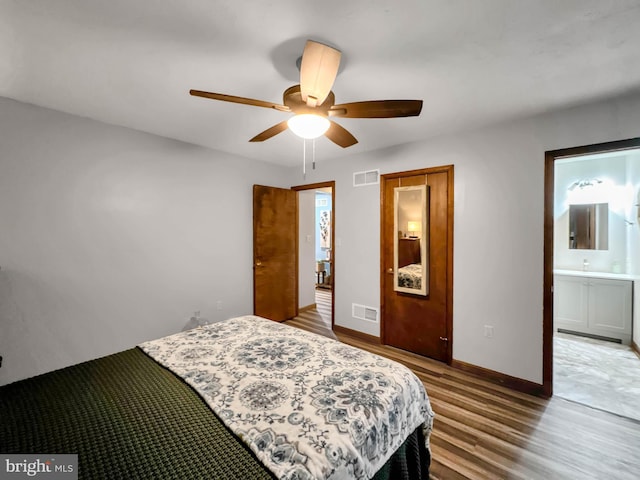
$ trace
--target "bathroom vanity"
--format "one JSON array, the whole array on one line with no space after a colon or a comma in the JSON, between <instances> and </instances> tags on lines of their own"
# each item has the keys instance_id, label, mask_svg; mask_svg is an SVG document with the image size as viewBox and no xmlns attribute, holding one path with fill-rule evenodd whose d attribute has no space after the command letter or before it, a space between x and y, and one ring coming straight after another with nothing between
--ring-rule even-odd
<instances>
[{"instance_id":1,"label":"bathroom vanity","mask_svg":"<svg viewBox=\"0 0 640 480\"><path fill-rule=\"evenodd\" d=\"M631 341L632 327L633 285L637 277L624 274L592 272L585 272L566 270L554 270L554 330L572 332L614 340L629 346Z\"/></svg>"}]
</instances>

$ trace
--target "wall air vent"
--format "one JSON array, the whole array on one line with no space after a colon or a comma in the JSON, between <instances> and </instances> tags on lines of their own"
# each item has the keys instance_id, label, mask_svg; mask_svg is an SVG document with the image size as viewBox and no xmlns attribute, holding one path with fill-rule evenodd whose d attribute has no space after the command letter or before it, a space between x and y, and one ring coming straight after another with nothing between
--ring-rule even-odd
<instances>
[{"instance_id":1,"label":"wall air vent","mask_svg":"<svg viewBox=\"0 0 640 480\"><path fill-rule=\"evenodd\" d=\"M354 172L353 177L353 183L354 187L370 185L379 184L380 171L377 169L373 170L358 172Z\"/></svg>"},{"instance_id":2,"label":"wall air vent","mask_svg":"<svg viewBox=\"0 0 640 480\"><path fill-rule=\"evenodd\" d=\"M352 303L352 316L355 318L372 322L378 323L379 319L379 309L358 304Z\"/></svg>"}]
</instances>

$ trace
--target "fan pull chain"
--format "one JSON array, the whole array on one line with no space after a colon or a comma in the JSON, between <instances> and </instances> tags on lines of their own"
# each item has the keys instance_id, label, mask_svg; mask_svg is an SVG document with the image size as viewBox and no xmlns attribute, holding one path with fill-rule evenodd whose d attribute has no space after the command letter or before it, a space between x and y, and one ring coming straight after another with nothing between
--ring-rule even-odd
<instances>
[{"instance_id":1,"label":"fan pull chain","mask_svg":"<svg viewBox=\"0 0 640 480\"><path fill-rule=\"evenodd\" d=\"M315 137L312 142L312 169L315 170Z\"/></svg>"},{"instance_id":2,"label":"fan pull chain","mask_svg":"<svg viewBox=\"0 0 640 480\"><path fill-rule=\"evenodd\" d=\"M307 179L306 178L306 139L303 139L303 178Z\"/></svg>"}]
</instances>

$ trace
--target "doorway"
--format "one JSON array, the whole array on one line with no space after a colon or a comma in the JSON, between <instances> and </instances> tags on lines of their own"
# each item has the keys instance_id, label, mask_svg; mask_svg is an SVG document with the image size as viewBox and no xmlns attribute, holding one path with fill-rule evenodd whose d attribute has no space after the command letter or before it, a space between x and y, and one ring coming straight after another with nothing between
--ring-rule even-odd
<instances>
[{"instance_id":1,"label":"doorway","mask_svg":"<svg viewBox=\"0 0 640 480\"><path fill-rule=\"evenodd\" d=\"M301 313L310 309L314 311L316 322L322 323L319 327L333 331L334 319L335 291L335 264L334 243L335 235L334 231L335 219L335 181L330 181L306 185L291 187L298 195L298 227L299 245L298 249L299 309Z\"/></svg>"},{"instance_id":2,"label":"doorway","mask_svg":"<svg viewBox=\"0 0 640 480\"><path fill-rule=\"evenodd\" d=\"M632 312L638 310L640 262L639 194L640 184L640 139L627 140L545 152L544 307L543 332L543 387L545 394L557 396L621 415L640 419L636 412L640 392L633 393L629 386L640 381L640 353L636 340L640 337L639 324ZM632 308L635 294L636 307Z\"/></svg>"}]
</instances>

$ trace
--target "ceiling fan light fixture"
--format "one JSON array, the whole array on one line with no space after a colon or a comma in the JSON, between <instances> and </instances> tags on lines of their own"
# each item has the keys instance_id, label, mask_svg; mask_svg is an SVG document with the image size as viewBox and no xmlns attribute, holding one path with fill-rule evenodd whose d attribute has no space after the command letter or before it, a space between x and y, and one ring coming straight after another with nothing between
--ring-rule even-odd
<instances>
[{"instance_id":1,"label":"ceiling fan light fixture","mask_svg":"<svg viewBox=\"0 0 640 480\"><path fill-rule=\"evenodd\" d=\"M305 139L313 139L324 135L330 126L330 121L325 117L314 114L300 114L294 116L287 121L287 125L292 132L298 136Z\"/></svg>"},{"instance_id":2,"label":"ceiling fan light fixture","mask_svg":"<svg viewBox=\"0 0 640 480\"><path fill-rule=\"evenodd\" d=\"M324 44L311 40L307 40L300 62L300 84L291 86L284 91L282 104L249 98L191 89L190 95L216 100L272 109L278 111L295 115L293 118L279 122L250 139L249 142L263 142L288 129L298 136L307 139L314 139L324 134L328 140L343 148L357 144L358 140L347 130L338 123L327 118L390 118L420 116L423 100L372 100L335 104L335 95L331 90L339 70L341 55L340 51Z\"/></svg>"}]
</instances>

